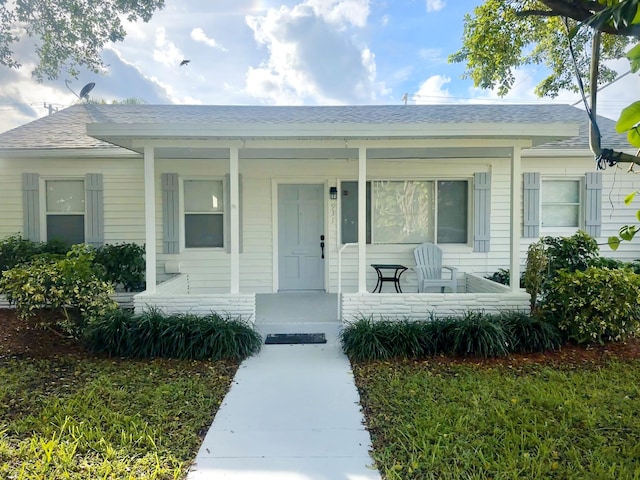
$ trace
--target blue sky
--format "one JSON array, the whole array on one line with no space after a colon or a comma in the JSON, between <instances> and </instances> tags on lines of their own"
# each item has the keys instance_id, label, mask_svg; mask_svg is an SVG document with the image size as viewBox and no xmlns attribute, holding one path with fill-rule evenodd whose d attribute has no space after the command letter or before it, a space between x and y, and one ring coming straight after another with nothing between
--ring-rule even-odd
<instances>
[{"instance_id":1,"label":"blue sky","mask_svg":"<svg viewBox=\"0 0 640 480\"><path fill-rule=\"evenodd\" d=\"M534 84L546 74L541 67L517 71L515 88L506 98L500 99L494 92L474 89L471 81L461 79L464 65L447 63L447 57L460 48L464 15L482 2L473 0L216 0L166 0L166 6L148 23L125 24L128 34L125 41L108 47L103 53L108 69L100 75L83 72L77 80L63 77L54 82L35 83L30 77L34 49L27 41L17 47L25 66L18 72L0 67L0 132L48 114L45 104L58 108L69 106L77 100L65 85L65 79L76 93L87 83L96 82L91 98L109 100L138 97L152 104L258 104L281 105L401 104L406 93L408 103L528 103L552 101L537 99L533 93ZM640 77L630 75L601 92L598 112L614 119L623 107L635 100L640 89ZM553 101L573 104L579 98L568 91ZM622 60L614 66L623 74L629 69L626 61ZM187 66L178 66L183 59L191 60Z\"/></svg>"}]
</instances>

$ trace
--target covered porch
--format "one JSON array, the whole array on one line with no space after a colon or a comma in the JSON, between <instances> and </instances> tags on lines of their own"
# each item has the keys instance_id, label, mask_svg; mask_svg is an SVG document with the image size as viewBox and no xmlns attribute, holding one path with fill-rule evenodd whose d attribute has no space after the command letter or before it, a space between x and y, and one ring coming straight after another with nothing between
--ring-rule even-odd
<instances>
[{"instance_id":1,"label":"covered porch","mask_svg":"<svg viewBox=\"0 0 640 480\"><path fill-rule=\"evenodd\" d=\"M488 124L404 125L320 124L250 125L176 125L89 123L88 134L143 154L143 164L147 290L134 298L136 310L155 306L168 311L207 313L213 310L255 322L260 315L256 294L281 294L298 285L285 282L286 264L283 260L283 212L280 201L283 196L283 185L318 185L320 211L317 247L323 246L315 291L336 294L336 319L345 322L361 315L379 315L405 318L457 314L470 310L528 309L528 296L520 290L521 238L522 152L531 146L575 134L575 127L530 123L525 130L519 124ZM410 264L411 244L377 244L367 239L368 183L380 178L411 179L463 178L469 186L469 224L465 242L447 248L445 254L456 261L460 274L457 293L412 293L411 284L405 285L404 293L371 293L376 274L369 266L381 260ZM167 221L165 195L180 195L181 183L167 193L163 182L169 170L179 180L181 169L191 175L226 175L225 248L192 250L184 242L184 228L179 221ZM346 179L357 186L355 242L345 243L341 233L341 205L331 193L340 190ZM507 288L482 278L495 265L508 266L513 281ZM496 224L483 214L496 207L498 198L506 201L500 204L499 230L491 238L490 231ZM210 272L202 266L215 258L216 280L210 282ZM184 216L184 206L175 200L176 217ZM500 246L500 252L492 251L492 244Z\"/></svg>"}]
</instances>

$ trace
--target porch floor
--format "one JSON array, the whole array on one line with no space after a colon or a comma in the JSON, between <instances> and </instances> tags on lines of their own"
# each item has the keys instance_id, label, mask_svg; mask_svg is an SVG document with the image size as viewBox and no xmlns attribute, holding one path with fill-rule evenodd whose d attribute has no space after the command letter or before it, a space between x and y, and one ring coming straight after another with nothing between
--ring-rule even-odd
<instances>
[{"instance_id":1,"label":"porch floor","mask_svg":"<svg viewBox=\"0 0 640 480\"><path fill-rule=\"evenodd\" d=\"M286 292L271 294L256 294L256 327L263 324L270 324L338 322L338 295L323 292L305 291L303 292Z\"/></svg>"}]
</instances>

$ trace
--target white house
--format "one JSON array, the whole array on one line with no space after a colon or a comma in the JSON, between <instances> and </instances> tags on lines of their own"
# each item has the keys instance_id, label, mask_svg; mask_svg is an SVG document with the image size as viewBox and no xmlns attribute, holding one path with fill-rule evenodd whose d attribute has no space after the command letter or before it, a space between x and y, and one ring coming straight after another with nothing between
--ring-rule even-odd
<instances>
[{"instance_id":1,"label":"white house","mask_svg":"<svg viewBox=\"0 0 640 480\"><path fill-rule=\"evenodd\" d=\"M299 290L340 293L343 319L370 313L412 316L469 309L527 308L529 297L514 284L504 288L482 277L501 268L510 269L517 280L529 244L543 235L571 235L581 228L605 244L607 237L634 218L635 208L624 206L622 199L640 183L625 165L598 172L588 147L586 115L582 110L562 105L311 106L289 107L253 106L77 105L0 135L0 238L18 232L28 239L43 241L54 237L91 244L136 242L147 245L147 290L134 298L138 308L154 304L166 309L200 311L221 310L255 319L255 295ZM371 293L377 281L373 263L412 265L415 245L426 241L438 244L444 252L444 263L459 268L458 293L415 293L416 278L409 270L401 278L402 293ZM614 129L614 121L599 117L603 146L636 154ZM614 255L629 260L639 257L636 243L626 243ZM614 254L602 246L604 255Z\"/></svg>"}]
</instances>

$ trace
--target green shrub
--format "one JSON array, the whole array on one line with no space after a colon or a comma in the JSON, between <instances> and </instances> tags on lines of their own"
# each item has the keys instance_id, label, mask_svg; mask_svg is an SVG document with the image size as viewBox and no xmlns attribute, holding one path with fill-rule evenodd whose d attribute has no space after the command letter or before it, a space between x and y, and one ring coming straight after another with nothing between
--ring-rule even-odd
<instances>
[{"instance_id":1,"label":"green shrub","mask_svg":"<svg viewBox=\"0 0 640 480\"><path fill-rule=\"evenodd\" d=\"M45 254L52 258L60 258L66 254L69 250L67 246L57 240L53 240L48 242L34 242L23 238L18 234L14 234L0 240L0 272L10 269L16 266L30 262L35 257Z\"/></svg>"},{"instance_id":2,"label":"green shrub","mask_svg":"<svg viewBox=\"0 0 640 480\"><path fill-rule=\"evenodd\" d=\"M562 345L562 338L556 326L544 320L538 316L534 316L521 312L506 312L498 315L497 320L501 325L507 336L510 351L525 353L542 352L552 350L557 350Z\"/></svg>"},{"instance_id":3,"label":"green shrub","mask_svg":"<svg viewBox=\"0 0 640 480\"><path fill-rule=\"evenodd\" d=\"M234 359L241 360L259 351L263 340L255 330L239 319L224 318L214 313L204 316L189 314L166 315L156 309L152 309L139 315L123 310L114 311L93 320L88 325L84 332L83 339L86 346L92 351L121 357L144 358L170 358L204 360Z\"/></svg>"},{"instance_id":4,"label":"green shrub","mask_svg":"<svg viewBox=\"0 0 640 480\"><path fill-rule=\"evenodd\" d=\"M11 269L12 268L23 263L30 261L33 256L39 253L38 244L22 238L20 235L10 235L0 241L0 272Z\"/></svg>"},{"instance_id":5,"label":"green shrub","mask_svg":"<svg viewBox=\"0 0 640 480\"><path fill-rule=\"evenodd\" d=\"M96 249L95 258L95 262L103 266L105 271L105 280L113 284L116 288L121 286L127 292L144 290L145 284L145 248L135 243L122 243L120 244L107 244Z\"/></svg>"},{"instance_id":6,"label":"green shrub","mask_svg":"<svg viewBox=\"0 0 640 480\"><path fill-rule=\"evenodd\" d=\"M583 343L624 340L629 336L637 333L640 325L640 275L628 270L591 267L586 270L573 272L561 271L552 281L549 288L551 293L549 297L554 300L545 306L545 314L557 323L558 328L571 339L579 343Z\"/></svg>"},{"instance_id":7,"label":"green shrub","mask_svg":"<svg viewBox=\"0 0 640 480\"><path fill-rule=\"evenodd\" d=\"M510 285L510 270L501 268L495 272L490 275L485 277L486 278L500 284L505 285ZM520 279L520 287L524 286L523 282L524 276L524 272Z\"/></svg>"},{"instance_id":8,"label":"green shrub","mask_svg":"<svg viewBox=\"0 0 640 480\"><path fill-rule=\"evenodd\" d=\"M0 281L0 293L5 294L8 300L15 305L18 316L24 318L34 315L38 309L49 308L61 312L64 318L59 324L63 329L74 336L78 336L91 316L101 315L115 308L116 304L111 300L110 295L113 291L112 287L101 279L102 272L96 269L93 263L93 252L88 246L76 245L62 259L52 258L50 254L34 257L30 263L20 265L3 272Z\"/></svg>"},{"instance_id":9,"label":"green shrub","mask_svg":"<svg viewBox=\"0 0 640 480\"><path fill-rule=\"evenodd\" d=\"M546 280L548 272L548 257L547 257L544 244L539 241L529 245L527 252L527 260L523 279L524 287L530 295L530 308L531 312L536 312L538 305L538 301L543 291L544 284Z\"/></svg>"},{"instance_id":10,"label":"green shrub","mask_svg":"<svg viewBox=\"0 0 640 480\"><path fill-rule=\"evenodd\" d=\"M579 231L571 237L545 237L541 240L545 247L548 260L548 268L549 274L552 278L561 270L572 272L577 270L584 271L590 266L590 262L599 256L599 248L595 239L583 231Z\"/></svg>"},{"instance_id":11,"label":"green shrub","mask_svg":"<svg viewBox=\"0 0 640 480\"><path fill-rule=\"evenodd\" d=\"M505 332L500 323L496 321L490 316L482 313L474 312L467 312L464 317L460 318L455 324L451 330L453 345L453 352L459 355L468 356L492 357L503 356L509 354L509 341Z\"/></svg>"}]
</instances>

